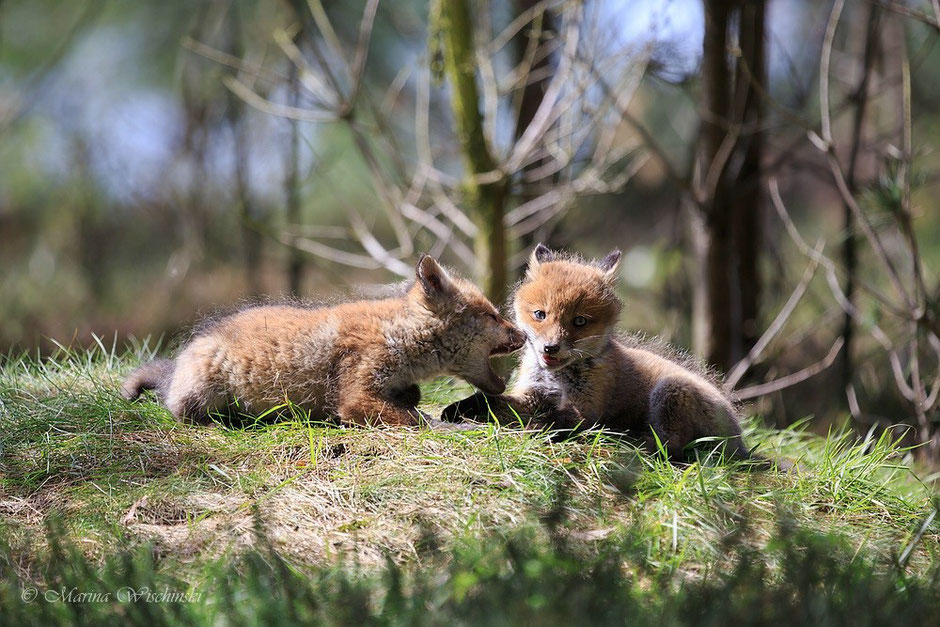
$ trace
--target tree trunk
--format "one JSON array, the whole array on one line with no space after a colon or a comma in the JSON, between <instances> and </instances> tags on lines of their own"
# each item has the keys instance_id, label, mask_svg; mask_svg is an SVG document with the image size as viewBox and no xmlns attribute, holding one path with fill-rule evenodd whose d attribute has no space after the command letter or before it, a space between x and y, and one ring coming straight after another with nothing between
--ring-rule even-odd
<instances>
[{"instance_id":1,"label":"tree trunk","mask_svg":"<svg viewBox=\"0 0 940 627\"><path fill-rule=\"evenodd\" d=\"M437 25L443 41L444 65L445 72L451 83L452 109L456 124L456 131L466 169L466 175L463 185L464 195L478 230L475 240L475 250L478 262L483 265L479 277L485 294L495 303L500 303L505 299L508 280L506 230L504 224L505 206L509 181L503 176L492 182L480 182L480 175L490 174L496 169L496 162L486 142L483 127L483 117L479 110L480 96L475 74L476 63L473 42L473 28L468 0L439 0L436 9L439 21Z\"/></svg>"},{"instance_id":2,"label":"tree trunk","mask_svg":"<svg viewBox=\"0 0 940 627\"><path fill-rule=\"evenodd\" d=\"M242 234L243 260L248 291L255 296L261 292L260 275L260 264L262 240L256 224L258 217L251 193L249 179L249 155L248 126L246 116L246 105L229 91L226 115L234 138L234 172L241 230ZM230 46L232 54L239 58L243 56L240 18L237 5L234 5L228 18L231 39Z\"/></svg>"},{"instance_id":3,"label":"tree trunk","mask_svg":"<svg viewBox=\"0 0 940 627\"><path fill-rule=\"evenodd\" d=\"M696 255L700 275L693 296L693 342L695 350L714 366L726 370L745 355L758 338L760 327L758 318L760 293L759 257L762 245L761 174L763 96L760 92L766 81L764 42L765 3L760 1L705 0L705 31L703 48L701 105L703 116L697 162L699 213L693 221ZM738 46L741 51L740 61L735 67L730 64L728 39L734 13L738 18Z\"/></svg>"},{"instance_id":4,"label":"tree trunk","mask_svg":"<svg viewBox=\"0 0 940 627\"><path fill-rule=\"evenodd\" d=\"M299 122L294 119L290 119L290 137L289 152L287 156L285 184L286 200L286 221L292 227L298 225L300 221L299 157L299 147L300 141ZM303 276L303 256L297 247L293 246L288 249L288 256L286 269L288 292L291 296L300 296ZM299 106L300 88L296 64L290 63L290 106Z\"/></svg>"},{"instance_id":5,"label":"tree trunk","mask_svg":"<svg viewBox=\"0 0 940 627\"><path fill-rule=\"evenodd\" d=\"M695 308L706 316L704 323L698 326L694 341L696 351L710 363L726 370L731 364L731 345L734 334L731 315L732 277L730 262L732 257L731 224L727 195L725 171L728 161L720 162L721 149L726 137L731 118L730 99L732 76L727 60L727 37L732 4L724 0L706 0L704 4L705 16L702 69L702 104L703 112L698 165L703 188L701 230L698 236L698 262L702 271L703 289L697 294L706 301ZM710 190L706 183L711 179L715 182Z\"/></svg>"},{"instance_id":6,"label":"tree trunk","mask_svg":"<svg viewBox=\"0 0 940 627\"><path fill-rule=\"evenodd\" d=\"M855 107L853 114L852 138L846 180L849 191L854 195L857 190L857 168L863 133L863 128L868 102L868 89L871 75L878 50L879 9L878 5L871 5L866 32L862 73L854 95ZM858 244L854 214L849 204L844 203L843 212L845 238L842 251L842 258L846 274L844 292L848 301L854 303L855 277L857 270L857 250ZM843 389L851 383L854 373L854 365L852 359L852 347L854 336L854 321L850 313L844 313L842 334L843 342L841 379Z\"/></svg>"},{"instance_id":7,"label":"tree trunk","mask_svg":"<svg viewBox=\"0 0 940 627\"><path fill-rule=\"evenodd\" d=\"M532 121L542 102L549 77L546 76L537 80L529 80L522 89L517 92L518 104L514 101L514 108L517 112L514 136L515 142L521 138ZM515 57L514 61L517 65L524 62L528 54L537 49L543 41L556 32L551 13L546 10L532 20L529 29L523 29L514 38ZM542 235L536 230L521 236L516 245L522 249L529 249L541 240ZM536 6L540 0L516 0L514 4L517 18ZM530 74L539 73L548 68L551 62L551 55L546 55L532 62ZM543 159L538 159L524 167L524 171L535 170L543 165ZM524 203L532 199L533 194L523 193L517 196L517 202ZM556 172L551 178L553 185L559 179Z\"/></svg>"},{"instance_id":8,"label":"tree trunk","mask_svg":"<svg viewBox=\"0 0 940 627\"><path fill-rule=\"evenodd\" d=\"M735 92L743 101L738 120L746 128L740 140L743 145L743 162L731 190L736 190L731 206L736 254L735 265L739 310L734 322L740 332L733 346L733 359L737 361L753 348L760 334L759 307L761 287L759 268L759 252L763 245L762 225L763 221L761 173L761 158L763 150L763 133L760 129L763 119L763 97L759 89L766 86L765 47L764 41L765 5L763 1L744 3L741 7L739 22L741 61L737 70Z\"/></svg>"},{"instance_id":9,"label":"tree trunk","mask_svg":"<svg viewBox=\"0 0 940 627\"><path fill-rule=\"evenodd\" d=\"M239 214L242 234L243 258L248 289L251 294L258 295L261 290L260 280L261 236L256 227L257 217L248 182L248 163L247 132L245 120L242 112L232 116L232 127L235 137L235 167L236 189L238 198ZM229 106L243 108L238 102L231 102Z\"/></svg>"}]
</instances>

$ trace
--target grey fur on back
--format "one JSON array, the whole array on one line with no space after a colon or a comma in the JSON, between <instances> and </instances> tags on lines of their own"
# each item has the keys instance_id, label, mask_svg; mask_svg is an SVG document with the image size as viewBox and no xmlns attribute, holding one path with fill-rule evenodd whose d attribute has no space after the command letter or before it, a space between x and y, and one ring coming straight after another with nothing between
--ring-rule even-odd
<instances>
[{"instance_id":1,"label":"grey fur on back","mask_svg":"<svg viewBox=\"0 0 940 627\"><path fill-rule=\"evenodd\" d=\"M718 371L710 367L699 358L685 350L677 348L658 336L649 336L641 332L627 333L615 333L613 338L626 348L632 348L646 350L667 360L699 376L708 382L730 403L735 406L732 396L724 391L722 376Z\"/></svg>"}]
</instances>

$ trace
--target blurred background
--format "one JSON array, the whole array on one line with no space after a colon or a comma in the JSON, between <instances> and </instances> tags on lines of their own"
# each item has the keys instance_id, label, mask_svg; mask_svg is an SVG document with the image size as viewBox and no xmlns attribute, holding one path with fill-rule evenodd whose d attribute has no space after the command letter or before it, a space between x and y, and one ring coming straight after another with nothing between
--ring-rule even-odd
<instances>
[{"instance_id":1,"label":"blurred background","mask_svg":"<svg viewBox=\"0 0 940 627\"><path fill-rule=\"evenodd\" d=\"M496 302L504 303L537 241L595 258L622 248L623 328L660 336L728 373L728 384L778 427L810 415L814 430L849 424L862 431L902 424L928 458L939 456L938 401L940 222L935 206L939 156L931 149L940 133L940 8L934 0L765 0L430 0L209 0L188 2L0 0L0 351L48 353L58 344L76 346L172 336L206 312L249 299L292 296L316 300L406 279L419 252L430 252L477 281Z\"/></svg>"}]
</instances>

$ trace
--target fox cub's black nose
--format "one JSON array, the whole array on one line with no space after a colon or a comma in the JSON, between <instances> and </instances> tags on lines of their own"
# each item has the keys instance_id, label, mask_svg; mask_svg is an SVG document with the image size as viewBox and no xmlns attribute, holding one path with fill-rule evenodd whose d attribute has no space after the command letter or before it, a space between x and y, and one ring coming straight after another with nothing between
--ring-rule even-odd
<instances>
[{"instance_id":1,"label":"fox cub's black nose","mask_svg":"<svg viewBox=\"0 0 940 627\"><path fill-rule=\"evenodd\" d=\"M543 346L543 352L549 355L552 355L558 352L560 347L558 344L547 344Z\"/></svg>"}]
</instances>

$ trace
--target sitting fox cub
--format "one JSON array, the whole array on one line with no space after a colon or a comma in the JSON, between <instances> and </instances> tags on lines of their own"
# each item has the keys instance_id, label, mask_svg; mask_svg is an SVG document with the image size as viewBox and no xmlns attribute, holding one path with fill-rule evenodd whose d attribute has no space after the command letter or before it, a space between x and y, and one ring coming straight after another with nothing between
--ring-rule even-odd
<instances>
[{"instance_id":1,"label":"sitting fox cub","mask_svg":"<svg viewBox=\"0 0 940 627\"><path fill-rule=\"evenodd\" d=\"M614 329L623 305L614 293L614 281L621 254L617 249L595 265L576 257L557 254L539 243L531 256L526 275L515 293L514 306L517 325L525 332L527 349L523 354L512 393L505 396L491 396L486 390L446 408L442 417L453 422L465 418L485 420L491 409L500 421L515 422L514 411L559 428L602 426L621 432L633 432L651 440L650 427L674 457L691 441L706 436L728 437L726 448L732 454L748 458L734 408L728 398L705 377L633 342L615 337Z\"/></svg>"},{"instance_id":2,"label":"sitting fox cub","mask_svg":"<svg viewBox=\"0 0 940 627\"><path fill-rule=\"evenodd\" d=\"M289 400L319 416L337 415L342 422L360 424L378 422L394 425L418 424L419 381L446 373L459 376L489 394L502 394L506 385L488 364L491 356L518 350L525 339L470 282L449 275L432 257L422 256L416 267L416 281L403 298L350 303L317 309L294 306L262 306L249 308L222 319L197 333L173 360L155 360L132 373L122 386L125 399L136 399L144 389L155 389L162 401L176 417L205 420L209 412L258 414Z\"/></svg>"}]
</instances>

